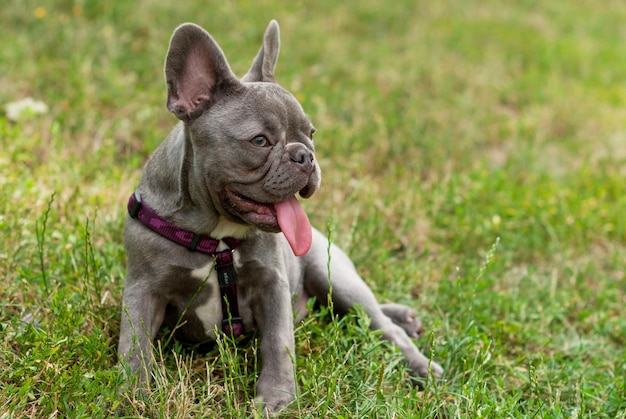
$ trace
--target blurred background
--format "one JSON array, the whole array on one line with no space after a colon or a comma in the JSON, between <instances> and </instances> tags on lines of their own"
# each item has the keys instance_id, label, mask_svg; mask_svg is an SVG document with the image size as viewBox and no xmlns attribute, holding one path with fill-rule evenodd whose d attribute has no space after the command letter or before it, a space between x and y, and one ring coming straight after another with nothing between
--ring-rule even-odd
<instances>
[{"instance_id":1,"label":"blurred background","mask_svg":"<svg viewBox=\"0 0 626 419\"><path fill-rule=\"evenodd\" d=\"M0 385L0 412L38 416L67 411L51 396L80 376L79 371L114 371L120 298L125 268L122 235L126 201L137 182L144 162L178 120L165 109L164 59L171 33L180 23L192 21L206 28L220 44L236 74L243 75L258 50L266 24L273 18L280 23L282 44L276 79L296 96L316 126L316 147L323 174L323 189L304 203L312 222L348 251L380 300L414 304L431 335L422 345L431 350L448 371L445 384L421 396L421 412L462 417L485 414L624 417L626 265L626 5L621 1L404 1L315 2L241 1L61 1L4 0L0 22L0 330L16 331L27 314L46 327L47 334L5 334L0 351L0 365L6 365ZM75 374L40 370L42 360L57 365L82 365ZM373 411L382 417L407 414L397 399L394 406ZM347 413L364 399L346 393ZM47 342L64 350L50 354L33 342ZM313 400L323 396L312 388L307 396ZM85 386L88 401L98 392ZM65 336L70 343L54 345Z\"/></svg>"}]
</instances>

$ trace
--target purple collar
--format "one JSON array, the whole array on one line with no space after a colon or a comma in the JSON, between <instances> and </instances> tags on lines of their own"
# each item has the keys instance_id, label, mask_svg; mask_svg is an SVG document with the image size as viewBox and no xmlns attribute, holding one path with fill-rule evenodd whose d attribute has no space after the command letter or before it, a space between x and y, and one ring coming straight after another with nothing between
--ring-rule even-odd
<instances>
[{"instance_id":1,"label":"purple collar","mask_svg":"<svg viewBox=\"0 0 626 419\"><path fill-rule=\"evenodd\" d=\"M131 217L139 220L147 227L162 236L190 250L210 255L215 255L220 241L207 235L199 235L190 231L178 228L162 218L151 208L147 204L143 203L137 193L133 193L130 198L128 204L128 212ZM242 240L228 237L222 239L231 249L235 249L241 244Z\"/></svg>"},{"instance_id":2,"label":"purple collar","mask_svg":"<svg viewBox=\"0 0 626 419\"><path fill-rule=\"evenodd\" d=\"M163 237L186 248L191 251L195 251L213 256L220 286L223 319L222 326L224 332L234 337L240 336L243 332L243 321L239 314L238 310L236 280L236 275L233 264L233 252L241 244L242 240L229 237L222 239L229 247L229 249L217 251L220 241L207 235L199 235L193 232L178 228L162 218L151 208L143 202L137 193L132 193L128 203L128 212L130 217L138 220L147 227Z\"/></svg>"}]
</instances>

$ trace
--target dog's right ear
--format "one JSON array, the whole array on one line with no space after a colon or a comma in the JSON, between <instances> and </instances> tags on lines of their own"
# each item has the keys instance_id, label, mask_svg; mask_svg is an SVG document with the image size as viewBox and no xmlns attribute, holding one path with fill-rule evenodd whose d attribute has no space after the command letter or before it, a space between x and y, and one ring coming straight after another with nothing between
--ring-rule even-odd
<instances>
[{"instance_id":1,"label":"dog's right ear","mask_svg":"<svg viewBox=\"0 0 626 419\"><path fill-rule=\"evenodd\" d=\"M194 24L187 23L180 26L174 31L170 43L165 63L165 75L168 95L167 100L167 108L179 118L184 121L189 121L199 116L210 107L219 89L226 89L239 83L232 71L221 49L211 36L202 28Z\"/></svg>"}]
</instances>

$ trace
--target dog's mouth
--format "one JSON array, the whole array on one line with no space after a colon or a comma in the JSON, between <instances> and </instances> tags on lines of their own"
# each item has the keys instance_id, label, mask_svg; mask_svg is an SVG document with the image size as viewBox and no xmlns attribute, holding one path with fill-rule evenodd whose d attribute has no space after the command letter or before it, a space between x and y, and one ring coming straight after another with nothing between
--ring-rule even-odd
<instances>
[{"instance_id":1,"label":"dog's mouth","mask_svg":"<svg viewBox=\"0 0 626 419\"><path fill-rule=\"evenodd\" d=\"M247 221L265 230L274 231L280 231L276 215L276 210L272 204L259 203L239 193L229 190L227 192L229 204L235 209L239 216L241 216Z\"/></svg>"},{"instance_id":2,"label":"dog's mouth","mask_svg":"<svg viewBox=\"0 0 626 419\"><path fill-rule=\"evenodd\" d=\"M283 201L272 203L261 203L239 193L231 190L227 190L227 196L230 206L236 212L239 217L265 231L273 232L277 232L281 231L289 243L293 251L296 256L301 256L307 253L311 245L312 237L312 229L309 220L297 199L295 195Z\"/></svg>"}]
</instances>

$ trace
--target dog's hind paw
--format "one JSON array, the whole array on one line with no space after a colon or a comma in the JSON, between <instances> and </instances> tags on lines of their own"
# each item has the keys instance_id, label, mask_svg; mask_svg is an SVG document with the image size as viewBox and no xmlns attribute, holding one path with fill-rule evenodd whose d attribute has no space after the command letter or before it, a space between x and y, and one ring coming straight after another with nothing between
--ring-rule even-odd
<instances>
[{"instance_id":1,"label":"dog's hind paw","mask_svg":"<svg viewBox=\"0 0 626 419\"><path fill-rule=\"evenodd\" d=\"M417 386L420 390L424 390L429 377L436 380L443 378L444 371L443 367L433 360L422 362L417 366L413 366L411 369L411 374L410 381L412 385Z\"/></svg>"},{"instance_id":2,"label":"dog's hind paw","mask_svg":"<svg viewBox=\"0 0 626 419\"><path fill-rule=\"evenodd\" d=\"M423 332L423 327L421 322L415 315L414 311L408 307L400 304L391 303L393 304L384 304L380 306L384 314L391 319L394 323L402 328L407 334L409 336L416 339L422 336Z\"/></svg>"}]
</instances>

